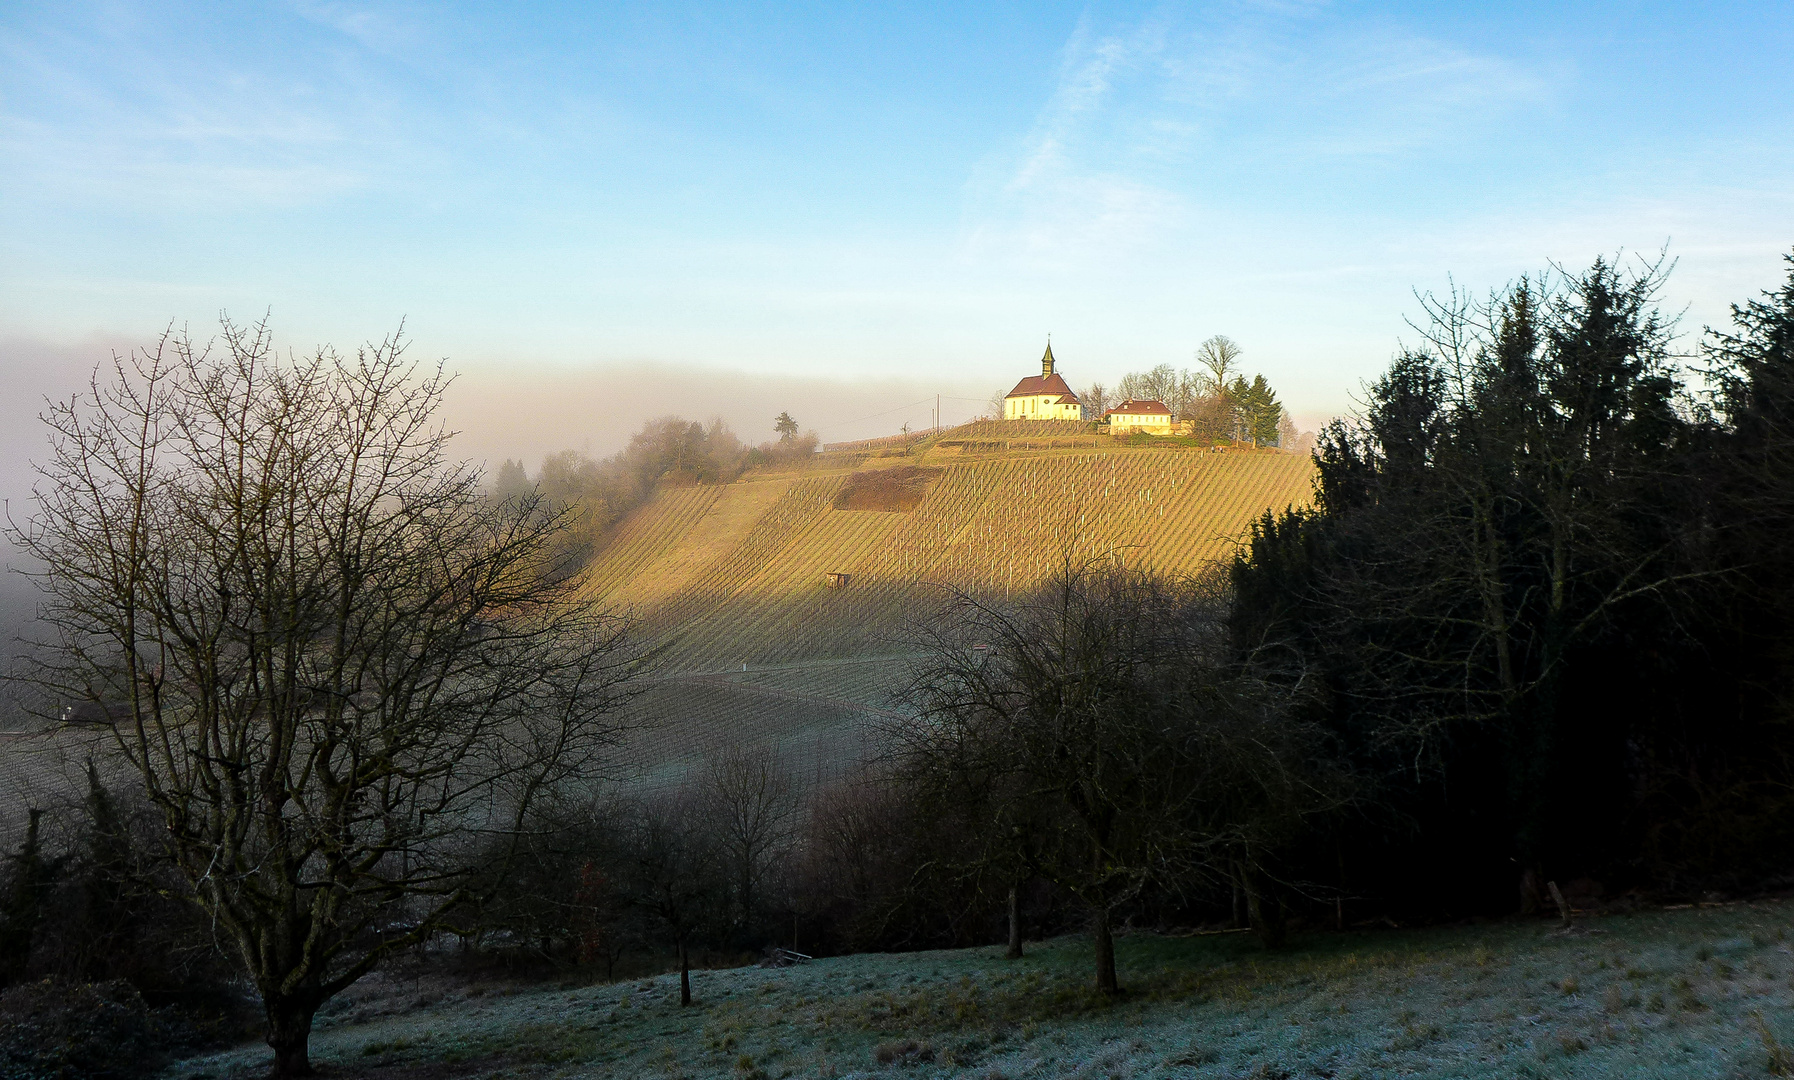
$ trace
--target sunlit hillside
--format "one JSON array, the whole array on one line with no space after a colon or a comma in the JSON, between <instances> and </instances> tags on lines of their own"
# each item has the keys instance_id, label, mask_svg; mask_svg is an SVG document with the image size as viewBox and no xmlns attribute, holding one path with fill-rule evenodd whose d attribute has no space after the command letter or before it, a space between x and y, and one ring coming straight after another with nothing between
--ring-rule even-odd
<instances>
[{"instance_id":1,"label":"sunlit hillside","mask_svg":"<svg viewBox=\"0 0 1794 1080\"><path fill-rule=\"evenodd\" d=\"M623 523L592 566L592 602L633 613L666 649L658 685L639 705L655 732L639 745L646 761L677 766L724 742L772 742L819 769L852 757L865 722L891 707L910 653L909 628L937 607L949 588L996 596L1035 587L1065 556L1114 555L1130 565L1189 575L1230 554L1253 520L1265 511L1309 500L1313 467L1305 456L1283 452L1124 445L1039 425L986 423L893 451L824 454L802 471L749 475L732 485L664 488Z\"/></svg>"},{"instance_id":2,"label":"sunlit hillside","mask_svg":"<svg viewBox=\"0 0 1794 1080\"><path fill-rule=\"evenodd\" d=\"M909 629L939 607L948 587L995 595L1036 585L1062 557L1102 554L1174 573L1194 573L1229 554L1252 520L1265 510L1308 501L1313 467L1305 456L1281 452L1119 445L1078 425L985 422L903 446L821 454L802 470L750 473L731 485L665 487L621 523L592 565L587 592L592 602L637 615L646 634L666 647L650 688L632 704L627 759L651 778L675 776L725 745L771 746L809 779L821 779L866 753L878 720L899 712L897 697L914 654ZM96 734L83 728L8 735L4 795L0 828L18 828L24 807L79 798ZM841 587L829 587L829 574L846 575Z\"/></svg>"}]
</instances>

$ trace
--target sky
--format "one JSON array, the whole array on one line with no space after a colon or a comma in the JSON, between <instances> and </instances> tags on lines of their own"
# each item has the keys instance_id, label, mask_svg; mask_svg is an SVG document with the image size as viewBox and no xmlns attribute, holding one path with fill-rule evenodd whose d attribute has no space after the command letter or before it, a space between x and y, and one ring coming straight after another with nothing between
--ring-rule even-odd
<instances>
[{"instance_id":1,"label":"sky","mask_svg":"<svg viewBox=\"0 0 1794 1080\"><path fill-rule=\"evenodd\" d=\"M298 350L381 337L403 322L415 355L461 372L447 406L469 457L533 459L565 445L605 453L654 414L721 415L749 439L770 437L771 414L786 407L830 441L925 424L938 393L945 420L965 419L1035 366L1047 338L1075 387L1164 363L1186 366L1202 338L1229 334L1307 428L1345 410L1400 346L1419 291L1484 290L1555 263L1574 269L1616 252L1677 260L1665 299L1692 341L1734 303L1779 282L1794 231L1794 4L1325 4L735 4L0 3L0 460L32 453L31 413L112 350L153 341L163 328L271 315L279 339Z\"/></svg>"}]
</instances>

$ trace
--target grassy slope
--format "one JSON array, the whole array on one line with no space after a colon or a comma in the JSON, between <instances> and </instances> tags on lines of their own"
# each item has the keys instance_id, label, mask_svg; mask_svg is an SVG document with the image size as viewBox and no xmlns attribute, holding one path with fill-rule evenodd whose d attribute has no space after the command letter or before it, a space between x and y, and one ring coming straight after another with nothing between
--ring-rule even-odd
<instances>
[{"instance_id":1,"label":"grassy slope","mask_svg":"<svg viewBox=\"0 0 1794 1080\"><path fill-rule=\"evenodd\" d=\"M884 706L903 675L906 626L940 602L940 584L989 593L1028 587L1048 574L1062 553L1118 553L1129 562L1187 574L1232 553L1232 545L1262 511L1308 501L1312 471L1308 460L1294 455L1103 446L969 454L956 445L870 462L856 455L827 456L805 472L748 479L726 487L666 489L628 519L594 564L591 600L638 613L651 635L670 643L662 679L637 706L635 718L650 730L630 747L638 764L674 768L725 742L771 742L808 768L846 761L862 744L853 732ZM831 505L852 470L916 464L939 469L920 505L907 512L836 510ZM823 575L834 570L852 575L846 589L824 588Z\"/></svg>"},{"instance_id":2,"label":"grassy slope","mask_svg":"<svg viewBox=\"0 0 1794 1080\"><path fill-rule=\"evenodd\" d=\"M1186 574L1227 555L1258 513L1307 501L1312 467L1297 455L1121 449L1067 451L920 460L941 468L919 507L903 514L831 508L848 469L740 482L724 487L664 490L628 520L593 566L592 601L636 611L655 632L672 640L671 670L700 671L863 656L892 651L904 618L918 613L929 594L918 582L994 592L1027 588L1048 573L1066 549L1081 554L1117 552L1132 563ZM827 570L853 575L848 589L828 590L821 579Z\"/></svg>"},{"instance_id":3,"label":"grassy slope","mask_svg":"<svg viewBox=\"0 0 1794 1080\"><path fill-rule=\"evenodd\" d=\"M1183 938L1136 934L1118 943L1125 999L1107 1003L1089 992L1090 950L1080 938L1038 945L1020 962L1004 962L998 949L845 957L785 970L744 969L697 973L695 1007L678 1008L676 975L609 985L517 990L409 983L403 977L361 987L322 1021L313 1041L315 1059L343 1074L430 1076L507 1074L578 1077L924 1076L1037 1077L1737 1077L1766 1075L1773 1041L1794 1048L1794 972L1788 904L1766 903L1588 918L1567 936L1533 921L1414 931L1307 935L1279 953L1266 953L1242 935ZM238 1076L262 1065L267 1051L252 1047L184 1064L170 1075Z\"/></svg>"}]
</instances>

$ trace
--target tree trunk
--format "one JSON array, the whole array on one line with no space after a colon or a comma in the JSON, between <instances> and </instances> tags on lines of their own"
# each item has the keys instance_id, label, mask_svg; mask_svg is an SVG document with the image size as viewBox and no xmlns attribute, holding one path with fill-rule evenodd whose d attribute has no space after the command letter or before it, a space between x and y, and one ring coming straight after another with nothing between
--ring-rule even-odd
<instances>
[{"instance_id":1,"label":"tree trunk","mask_svg":"<svg viewBox=\"0 0 1794 1080\"><path fill-rule=\"evenodd\" d=\"M1109 909L1105 906L1097 908L1094 921L1097 985L1099 992L1112 995L1120 993L1115 964L1114 946L1111 930Z\"/></svg>"},{"instance_id":2,"label":"tree trunk","mask_svg":"<svg viewBox=\"0 0 1794 1080\"><path fill-rule=\"evenodd\" d=\"M314 1010L296 1002L267 1002L266 1009L268 1028L267 1043L273 1049L275 1057L273 1075L278 1080L313 1075L313 1070L309 1060L309 1040Z\"/></svg>"},{"instance_id":3,"label":"tree trunk","mask_svg":"<svg viewBox=\"0 0 1794 1080\"><path fill-rule=\"evenodd\" d=\"M1537 864L1527 864L1522 870L1519 883L1520 913L1525 916L1535 915L1542 905L1543 891L1540 885L1541 875Z\"/></svg>"},{"instance_id":4,"label":"tree trunk","mask_svg":"<svg viewBox=\"0 0 1794 1080\"><path fill-rule=\"evenodd\" d=\"M753 878L750 862L749 868L741 875L741 902L740 933L741 941L745 944L751 940L751 926L753 910L752 902Z\"/></svg>"},{"instance_id":5,"label":"tree trunk","mask_svg":"<svg viewBox=\"0 0 1794 1080\"><path fill-rule=\"evenodd\" d=\"M689 1006L692 1001L690 974L689 953L686 941L682 937L678 944L681 980L681 1006Z\"/></svg>"},{"instance_id":6,"label":"tree trunk","mask_svg":"<svg viewBox=\"0 0 1794 1080\"><path fill-rule=\"evenodd\" d=\"M1281 900L1274 896L1266 896L1258 880L1249 878L1245 890L1249 924L1266 948L1279 948L1284 942L1287 930L1287 923Z\"/></svg>"},{"instance_id":7,"label":"tree trunk","mask_svg":"<svg viewBox=\"0 0 1794 1080\"><path fill-rule=\"evenodd\" d=\"M1008 908L1008 941L1006 959L1020 959L1023 955L1023 948L1019 908L1019 888L1013 885L1009 888L1007 900Z\"/></svg>"},{"instance_id":8,"label":"tree trunk","mask_svg":"<svg viewBox=\"0 0 1794 1080\"><path fill-rule=\"evenodd\" d=\"M1346 875L1343 848L1336 842L1336 855L1339 877L1339 893L1335 900L1335 916L1336 930L1344 931L1346 927L1344 908L1344 898L1346 890Z\"/></svg>"}]
</instances>

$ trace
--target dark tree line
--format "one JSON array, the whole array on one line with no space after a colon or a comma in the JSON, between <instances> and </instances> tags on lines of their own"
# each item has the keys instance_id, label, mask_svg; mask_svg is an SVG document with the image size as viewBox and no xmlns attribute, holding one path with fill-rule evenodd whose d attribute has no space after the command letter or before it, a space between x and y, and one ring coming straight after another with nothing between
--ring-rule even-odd
<instances>
[{"instance_id":1,"label":"dark tree line","mask_svg":"<svg viewBox=\"0 0 1794 1080\"><path fill-rule=\"evenodd\" d=\"M1701 341L1713 392L1690 389L1670 321L1656 307L1664 269L1597 262L1583 274L1521 281L1486 299L1429 299L1420 338L1371 389L1361 422L1333 424L1320 439L1315 509L1265 516L1233 570L1235 648L1259 657L1267 678L1312 686L1311 715L1334 734L1376 793L1363 817L1337 825L1343 888L1381 903L1430 913L1506 910L1537 905L1547 880L1591 879L1611 888L1746 888L1787 874L1790 831L1788 710L1789 580L1782 555L1794 500L1789 468L1794 284L1736 310L1736 328Z\"/></svg>"},{"instance_id":2,"label":"dark tree line","mask_svg":"<svg viewBox=\"0 0 1794 1080\"><path fill-rule=\"evenodd\" d=\"M775 755L764 749L734 748L718 754L677 783L632 796L613 796L545 808L532 819L525 843L527 853L469 919L493 946L527 951L534 960L604 966L607 978L625 956L670 951L680 970L682 1005L692 1002L690 975L694 952L751 953L775 941L789 944L790 880L802 830L802 799L789 773Z\"/></svg>"},{"instance_id":3,"label":"dark tree line","mask_svg":"<svg viewBox=\"0 0 1794 1080\"><path fill-rule=\"evenodd\" d=\"M1068 564L1036 595L1000 606L961 595L925 641L929 656L912 691L920 718L894 728L900 753L899 782L956 843L941 844L927 872L961 876L1008 900L1010 954L1021 952L1016 893L1029 879L1045 880L1087 912L1094 937L1097 988L1117 992L1112 930L1117 914L1149 897L1192 903L1232 886L1251 899L1251 923L1273 944L1282 937L1281 907L1271 892L1277 851L1312 818L1345 804L1351 791L1321 731L1298 708L1303 689L1270 684L1229 654L1224 593L1211 582L1174 581L1121 567Z\"/></svg>"},{"instance_id":4,"label":"dark tree line","mask_svg":"<svg viewBox=\"0 0 1794 1080\"><path fill-rule=\"evenodd\" d=\"M250 1031L251 1013L202 913L184 898L184 883L160 853L159 824L143 801L105 786L90 763L85 799L29 812L27 828L16 846L0 858L0 1076L128 1076L152 1073L178 1053L229 1043Z\"/></svg>"},{"instance_id":5,"label":"dark tree line","mask_svg":"<svg viewBox=\"0 0 1794 1080\"><path fill-rule=\"evenodd\" d=\"M671 969L680 972L682 1002L703 998L693 969L755 961L778 949L813 955L975 945L1008 932L1013 940L1085 927L1092 907L1041 872L1050 866L1109 911L1144 897L1152 883L1173 878L1138 861L1145 836L1169 836L1176 827L1129 815L1106 833L1109 847L1135 861L1102 879L1093 876L1090 844L1069 833L1059 844L1036 836L1026 857L986 826L992 799L959 799L945 773L935 783L922 756L904 755L905 767L893 770L889 760L860 766L819 786L800 786L770 749L727 749L664 787L542 810L530 825L523 858L512 862L503 883L467 921L480 929L470 945L476 952L529 968L578 966L605 978Z\"/></svg>"},{"instance_id":6,"label":"dark tree line","mask_svg":"<svg viewBox=\"0 0 1794 1080\"><path fill-rule=\"evenodd\" d=\"M1328 923L1536 910L1548 893L1684 895L1786 884L1794 829L1794 742L1789 739L1793 577L1782 551L1794 520L1794 284L1735 309L1733 329L1705 334L1692 365L1658 304L1663 265L1616 266L1602 259L1583 273L1522 280L1487 298L1427 298L1419 339L1370 390L1362 418L1332 425L1320 438L1316 506L1263 517L1221 589L1095 567L1071 568L1040 595L991 602L963 596L927 636L916 723L899 726L901 790L937 832L912 872L916 882L950 883L990 906L1042 882L1083 912L1095 934L1099 987L1116 988L1108 930L1117 917L1246 923L1275 945L1292 913Z\"/></svg>"}]
</instances>

